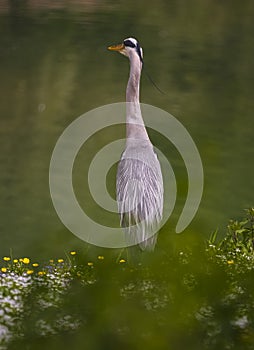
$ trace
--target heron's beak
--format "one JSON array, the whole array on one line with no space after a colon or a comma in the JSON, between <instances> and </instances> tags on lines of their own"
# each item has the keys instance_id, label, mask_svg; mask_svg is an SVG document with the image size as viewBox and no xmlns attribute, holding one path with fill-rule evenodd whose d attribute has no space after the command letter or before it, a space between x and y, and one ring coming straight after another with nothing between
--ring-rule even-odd
<instances>
[{"instance_id":1,"label":"heron's beak","mask_svg":"<svg viewBox=\"0 0 254 350\"><path fill-rule=\"evenodd\" d=\"M125 48L124 44L119 44L117 45L113 45L108 47L108 50L112 51L116 51L121 52L124 48L125 50Z\"/></svg>"}]
</instances>

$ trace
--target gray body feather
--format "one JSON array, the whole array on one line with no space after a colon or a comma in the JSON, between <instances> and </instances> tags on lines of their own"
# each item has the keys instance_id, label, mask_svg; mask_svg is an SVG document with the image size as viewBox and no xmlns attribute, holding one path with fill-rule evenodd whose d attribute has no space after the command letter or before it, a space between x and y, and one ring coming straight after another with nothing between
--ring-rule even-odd
<instances>
[{"instance_id":1,"label":"gray body feather","mask_svg":"<svg viewBox=\"0 0 254 350\"><path fill-rule=\"evenodd\" d=\"M126 148L119 163L117 175L117 199L121 225L125 229L126 240L129 245L134 245L138 243L142 250L153 250L157 240L157 234L158 226L162 218L163 204L163 182L160 165L156 154L150 141L148 140L133 140Z\"/></svg>"}]
</instances>

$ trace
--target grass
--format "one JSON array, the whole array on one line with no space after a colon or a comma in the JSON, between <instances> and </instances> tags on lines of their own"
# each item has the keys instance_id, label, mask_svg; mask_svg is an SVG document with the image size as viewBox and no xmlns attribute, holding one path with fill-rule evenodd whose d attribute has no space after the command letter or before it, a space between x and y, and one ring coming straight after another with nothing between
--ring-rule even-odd
<instances>
[{"instance_id":1,"label":"grass","mask_svg":"<svg viewBox=\"0 0 254 350\"><path fill-rule=\"evenodd\" d=\"M8 256L2 258L0 277L0 349L60 349L72 347L76 349L108 349L112 348L131 349L233 349L252 349L254 341L254 268L254 208L247 210L244 218L239 221L230 221L225 235L222 239L218 239L218 232L214 232L206 242L180 250L162 254L154 262L130 265L126 259L120 258L116 261L99 254L92 260L88 260L79 253L72 251L62 258L52 260L42 265L28 257L19 258Z\"/></svg>"}]
</instances>

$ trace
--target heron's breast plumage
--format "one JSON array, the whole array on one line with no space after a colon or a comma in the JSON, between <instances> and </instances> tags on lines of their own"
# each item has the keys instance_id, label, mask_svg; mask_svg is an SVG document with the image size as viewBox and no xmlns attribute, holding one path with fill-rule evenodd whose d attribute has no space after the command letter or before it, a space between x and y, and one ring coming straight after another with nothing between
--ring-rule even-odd
<instances>
[{"instance_id":1,"label":"heron's breast plumage","mask_svg":"<svg viewBox=\"0 0 254 350\"><path fill-rule=\"evenodd\" d=\"M139 140L135 140L124 151L118 166L117 181L117 195L118 209L120 214L121 224L126 230L130 243L134 244L143 240L140 247L147 248L149 238L149 245L152 249L156 242L156 235L152 235L157 232L157 227L162 218L163 202L163 183L160 165L156 154L150 141ZM151 244L151 240L154 240L154 244Z\"/></svg>"}]
</instances>

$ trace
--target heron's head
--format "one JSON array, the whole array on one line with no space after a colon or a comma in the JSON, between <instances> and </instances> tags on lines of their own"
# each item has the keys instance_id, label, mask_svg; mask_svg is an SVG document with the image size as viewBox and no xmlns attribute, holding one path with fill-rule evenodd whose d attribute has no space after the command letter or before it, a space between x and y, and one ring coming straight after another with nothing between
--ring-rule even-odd
<instances>
[{"instance_id":1,"label":"heron's head","mask_svg":"<svg viewBox=\"0 0 254 350\"><path fill-rule=\"evenodd\" d=\"M143 63L143 51L139 44L139 43L135 38L131 38L131 37L124 40L123 43L116 45L109 46L108 49L112 51L117 51L122 54L128 57L129 58L131 58L132 55L137 55L142 63Z\"/></svg>"}]
</instances>

